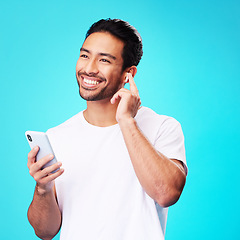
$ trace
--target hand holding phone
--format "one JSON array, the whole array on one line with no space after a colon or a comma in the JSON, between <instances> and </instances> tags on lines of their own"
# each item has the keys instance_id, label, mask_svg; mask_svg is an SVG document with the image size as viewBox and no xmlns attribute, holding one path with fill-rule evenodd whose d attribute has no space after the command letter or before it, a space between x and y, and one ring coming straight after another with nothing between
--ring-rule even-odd
<instances>
[{"instance_id":1,"label":"hand holding phone","mask_svg":"<svg viewBox=\"0 0 240 240\"><path fill-rule=\"evenodd\" d=\"M39 150L36 156L36 161L37 161L50 154L54 154L54 158L45 164L42 168L43 169L47 167L52 165L57 162L57 160L55 156L52 148L46 133L33 131L26 131L25 134L29 144L32 150L35 146L39 146ZM59 168L57 169L51 172L53 173L57 172L59 169Z\"/></svg>"}]
</instances>

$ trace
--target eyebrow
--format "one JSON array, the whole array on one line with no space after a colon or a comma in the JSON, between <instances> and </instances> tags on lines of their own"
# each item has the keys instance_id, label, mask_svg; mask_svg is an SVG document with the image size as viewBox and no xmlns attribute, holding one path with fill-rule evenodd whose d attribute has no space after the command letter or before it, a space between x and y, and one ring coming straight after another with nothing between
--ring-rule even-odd
<instances>
[{"instance_id":1,"label":"eyebrow","mask_svg":"<svg viewBox=\"0 0 240 240\"><path fill-rule=\"evenodd\" d=\"M116 60L116 57L108 53L100 53L97 55L109 57L113 59L114 60ZM82 47L80 50L81 51L86 51L84 52L90 53L90 51Z\"/></svg>"}]
</instances>

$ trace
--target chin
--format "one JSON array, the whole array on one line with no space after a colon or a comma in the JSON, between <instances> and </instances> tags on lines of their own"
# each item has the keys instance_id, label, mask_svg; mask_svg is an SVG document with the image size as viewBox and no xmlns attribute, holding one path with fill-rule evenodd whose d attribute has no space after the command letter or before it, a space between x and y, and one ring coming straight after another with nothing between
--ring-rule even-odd
<instances>
[{"instance_id":1,"label":"chin","mask_svg":"<svg viewBox=\"0 0 240 240\"><path fill-rule=\"evenodd\" d=\"M88 101L96 101L104 99L103 98L101 95L102 94L91 94L87 93L89 94L84 94L83 92L79 91L80 96L85 100Z\"/></svg>"}]
</instances>

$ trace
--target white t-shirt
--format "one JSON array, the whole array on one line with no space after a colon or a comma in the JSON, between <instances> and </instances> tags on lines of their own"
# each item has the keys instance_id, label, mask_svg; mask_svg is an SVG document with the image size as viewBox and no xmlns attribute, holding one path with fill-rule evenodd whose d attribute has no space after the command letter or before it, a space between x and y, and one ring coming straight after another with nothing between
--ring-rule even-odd
<instances>
[{"instance_id":1,"label":"white t-shirt","mask_svg":"<svg viewBox=\"0 0 240 240\"><path fill-rule=\"evenodd\" d=\"M58 161L61 161L65 172L55 182L58 202L62 215L62 224L60 240L76 240L80 239L89 240L157 240L164 239L164 235L167 216L167 208L163 208L156 204L153 199L148 196L140 184L134 170L123 138L122 133L118 124L107 127L99 127L89 124L85 119L82 111L62 124L47 131L47 133ZM135 118L139 127L148 139L155 147L159 151L168 157L182 161L186 167L184 140L180 124L173 118L157 114L149 108L142 107Z\"/></svg>"}]
</instances>

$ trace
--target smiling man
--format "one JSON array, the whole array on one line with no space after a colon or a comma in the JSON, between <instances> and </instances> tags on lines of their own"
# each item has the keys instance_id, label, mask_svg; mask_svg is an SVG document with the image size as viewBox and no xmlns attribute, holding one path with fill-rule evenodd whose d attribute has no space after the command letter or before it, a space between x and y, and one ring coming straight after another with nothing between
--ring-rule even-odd
<instances>
[{"instance_id":1,"label":"smiling man","mask_svg":"<svg viewBox=\"0 0 240 240\"><path fill-rule=\"evenodd\" d=\"M134 81L134 77L137 72L137 66L142 56L142 43L141 38L137 30L124 21L117 19L108 19L95 22L88 31L80 52L76 67L76 76L81 97L87 101L87 108L57 127L49 129L47 133L56 156L59 162L42 170L42 167L54 157L49 155L36 162L35 159L39 149L37 146L28 154L28 165L30 173L36 181L36 186L33 199L28 211L28 218L36 233L41 239L52 239L61 228L61 240L85 239L98 240L144 240L164 239L165 228L167 216L167 208L179 199L185 183L187 171L185 156L184 140L180 124L173 118L158 114L146 107L142 107L137 87ZM123 88L127 82L130 86L130 90ZM63 168L54 173L52 171L58 169L62 164Z\"/></svg>"},{"instance_id":2,"label":"smiling man","mask_svg":"<svg viewBox=\"0 0 240 240\"><path fill-rule=\"evenodd\" d=\"M123 86L121 82L122 69L123 63L122 54L124 43L109 33L97 32L92 34L87 38L82 47L80 52L80 56L77 62L76 70L80 93L81 97L88 101L94 101L111 98L115 92L116 93Z\"/></svg>"}]
</instances>

